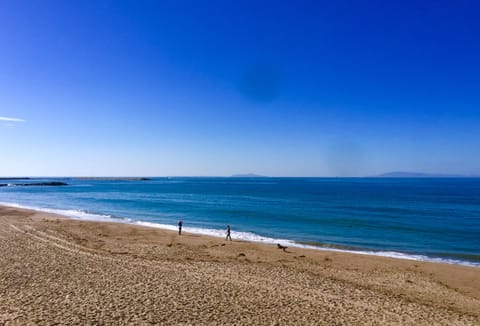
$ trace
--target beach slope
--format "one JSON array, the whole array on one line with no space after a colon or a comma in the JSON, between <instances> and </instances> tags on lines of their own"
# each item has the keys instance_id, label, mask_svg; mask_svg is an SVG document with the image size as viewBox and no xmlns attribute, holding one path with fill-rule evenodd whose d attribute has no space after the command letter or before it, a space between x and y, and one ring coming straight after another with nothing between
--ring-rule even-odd
<instances>
[{"instance_id":1,"label":"beach slope","mask_svg":"<svg viewBox=\"0 0 480 326\"><path fill-rule=\"evenodd\" d=\"M0 206L0 325L31 324L185 324L324 325L347 324L408 324L480 325L480 268L323 251L288 248L285 252L273 246L187 234L179 236L174 232L125 224L90 222L68 219L56 215Z\"/></svg>"}]
</instances>

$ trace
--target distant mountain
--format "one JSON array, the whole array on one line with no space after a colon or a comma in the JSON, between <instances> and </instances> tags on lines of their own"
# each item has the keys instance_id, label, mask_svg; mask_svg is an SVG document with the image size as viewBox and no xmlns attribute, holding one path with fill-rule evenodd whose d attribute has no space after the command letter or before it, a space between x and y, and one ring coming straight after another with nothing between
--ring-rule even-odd
<instances>
[{"instance_id":1,"label":"distant mountain","mask_svg":"<svg viewBox=\"0 0 480 326\"><path fill-rule=\"evenodd\" d=\"M255 178L266 177L266 176L254 174L253 173L250 173L246 174L235 174L230 177L239 178Z\"/></svg>"},{"instance_id":2,"label":"distant mountain","mask_svg":"<svg viewBox=\"0 0 480 326\"><path fill-rule=\"evenodd\" d=\"M397 172L390 172L382 174L376 176L374 177L389 178L449 178L470 177L479 177L477 176L470 175L450 174L435 174L431 173L409 172L401 172L395 171Z\"/></svg>"}]
</instances>

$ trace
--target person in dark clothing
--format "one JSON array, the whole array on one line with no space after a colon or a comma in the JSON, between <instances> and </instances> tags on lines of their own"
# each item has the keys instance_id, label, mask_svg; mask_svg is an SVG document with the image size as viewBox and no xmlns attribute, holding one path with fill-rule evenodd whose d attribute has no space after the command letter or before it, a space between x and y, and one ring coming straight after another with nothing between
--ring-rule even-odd
<instances>
[{"instance_id":1,"label":"person in dark clothing","mask_svg":"<svg viewBox=\"0 0 480 326\"><path fill-rule=\"evenodd\" d=\"M227 225L226 234L226 239L224 240L230 239L230 241L232 241L231 234L231 230L230 225Z\"/></svg>"},{"instance_id":2,"label":"person in dark clothing","mask_svg":"<svg viewBox=\"0 0 480 326\"><path fill-rule=\"evenodd\" d=\"M178 223L179 235L181 235L182 227L183 223L182 220L179 220Z\"/></svg>"}]
</instances>

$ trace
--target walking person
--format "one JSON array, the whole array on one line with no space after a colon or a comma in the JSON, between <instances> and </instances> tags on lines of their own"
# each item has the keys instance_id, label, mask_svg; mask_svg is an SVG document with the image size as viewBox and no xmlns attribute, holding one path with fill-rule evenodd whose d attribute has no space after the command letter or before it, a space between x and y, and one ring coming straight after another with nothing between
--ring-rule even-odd
<instances>
[{"instance_id":1,"label":"walking person","mask_svg":"<svg viewBox=\"0 0 480 326\"><path fill-rule=\"evenodd\" d=\"M178 231L179 235L181 235L182 227L183 224L182 220L179 220L178 223Z\"/></svg>"},{"instance_id":2,"label":"walking person","mask_svg":"<svg viewBox=\"0 0 480 326\"><path fill-rule=\"evenodd\" d=\"M231 230L230 225L227 225L226 233L226 237L225 240L230 239L230 241L232 241L231 234Z\"/></svg>"}]
</instances>

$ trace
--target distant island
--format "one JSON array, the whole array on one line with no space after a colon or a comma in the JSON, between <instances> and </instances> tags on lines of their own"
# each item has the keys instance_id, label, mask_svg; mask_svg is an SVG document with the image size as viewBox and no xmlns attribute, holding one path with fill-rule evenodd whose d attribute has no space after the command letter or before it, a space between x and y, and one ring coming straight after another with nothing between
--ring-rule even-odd
<instances>
[{"instance_id":1,"label":"distant island","mask_svg":"<svg viewBox=\"0 0 480 326\"><path fill-rule=\"evenodd\" d=\"M248 174L235 174L230 177L237 178L264 178L268 176L259 175L251 173L246 173Z\"/></svg>"},{"instance_id":2,"label":"distant island","mask_svg":"<svg viewBox=\"0 0 480 326\"><path fill-rule=\"evenodd\" d=\"M438 174L432 173L410 172L405 172L397 171L395 172L390 172L374 176L374 177L385 178L460 178L465 177L463 178L474 177L480 177L478 176L472 175L450 174Z\"/></svg>"}]
</instances>

